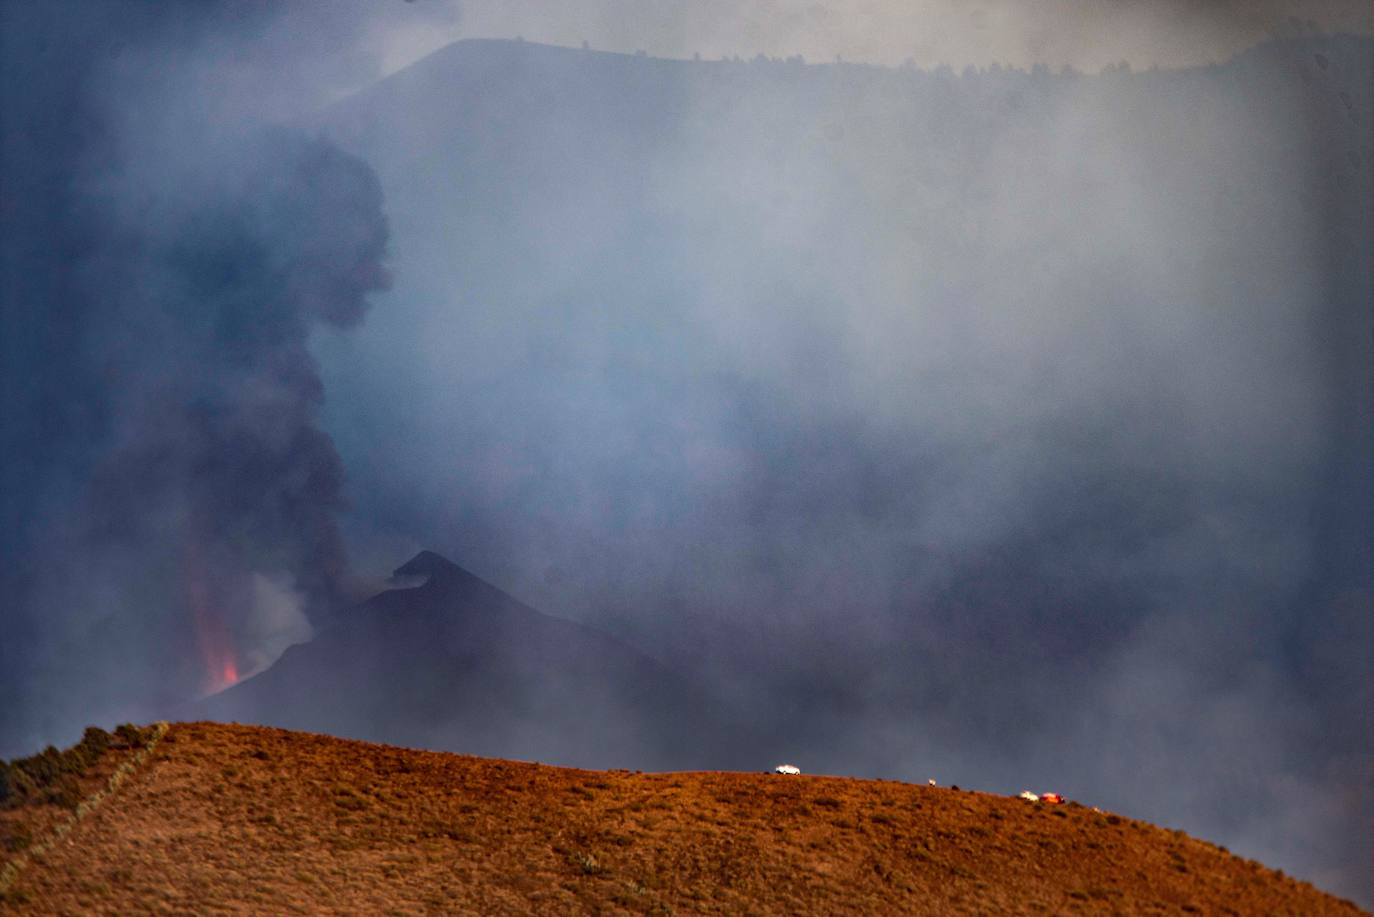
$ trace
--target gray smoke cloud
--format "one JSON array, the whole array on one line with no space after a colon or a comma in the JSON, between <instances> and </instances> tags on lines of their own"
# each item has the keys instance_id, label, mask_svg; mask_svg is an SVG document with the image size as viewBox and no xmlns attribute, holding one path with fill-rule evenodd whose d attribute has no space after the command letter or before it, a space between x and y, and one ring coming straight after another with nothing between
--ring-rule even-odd
<instances>
[{"instance_id":1,"label":"gray smoke cloud","mask_svg":"<svg viewBox=\"0 0 1374 917\"><path fill-rule=\"evenodd\" d=\"M395 213L398 281L384 331L319 342L332 401L325 414L360 488L353 526L378 541L376 569L399 562L407 538L434 547L538 607L605 626L713 684L793 742L777 756L835 772L946 780L1003 791L1044 786L1198 833L1351 894L1368 895L1356 866L1369 852L1366 766L1374 743L1355 699L1368 697L1369 570L1371 350L1369 41L1319 36L1304 27L1218 67L1089 75L993 67L957 73L778 60L675 62L515 43L458 44L339 105L323 119L334 139L374 163Z\"/></svg>"}]
</instances>

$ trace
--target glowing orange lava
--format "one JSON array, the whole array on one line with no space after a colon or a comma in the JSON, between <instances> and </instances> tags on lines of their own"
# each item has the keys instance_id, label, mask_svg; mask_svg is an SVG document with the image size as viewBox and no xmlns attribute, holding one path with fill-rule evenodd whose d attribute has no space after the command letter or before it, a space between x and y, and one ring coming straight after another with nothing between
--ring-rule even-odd
<instances>
[{"instance_id":1,"label":"glowing orange lava","mask_svg":"<svg viewBox=\"0 0 1374 917\"><path fill-rule=\"evenodd\" d=\"M221 612L216 608L203 559L194 539L189 539L184 556L184 585L187 603L192 611L196 642L206 673L202 683L202 690L206 695L219 692L235 684L239 679L235 649Z\"/></svg>"}]
</instances>

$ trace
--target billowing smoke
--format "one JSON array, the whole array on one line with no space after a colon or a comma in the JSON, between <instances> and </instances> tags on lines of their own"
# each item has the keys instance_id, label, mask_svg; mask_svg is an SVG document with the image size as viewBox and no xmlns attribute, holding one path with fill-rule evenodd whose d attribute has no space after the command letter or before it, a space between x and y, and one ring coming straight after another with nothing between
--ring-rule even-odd
<instances>
[{"instance_id":1,"label":"billowing smoke","mask_svg":"<svg viewBox=\"0 0 1374 917\"><path fill-rule=\"evenodd\" d=\"M378 182L368 166L328 142L271 122L318 99L329 73L299 40L274 47L303 24L278 12L220 4L5 4L4 9L4 566L5 637L0 655L4 752L67 738L85 722L149 715L260 669L337 608L348 562L334 519L343 504L343 469L333 443L316 421L325 394L308 343L313 328L354 328L369 310L368 296L386 286L387 229ZM345 42L363 21L355 12L310 23L347 60Z\"/></svg>"},{"instance_id":2,"label":"billowing smoke","mask_svg":"<svg viewBox=\"0 0 1374 917\"><path fill-rule=\"evenodd\" d=\"M511 42L459 43L336 106L327 120L334 137L375 166L394 209L398 279L386 332L330 341L319 353L332 391L352 393L325 409L359 489L357 524L422 540L540 608L599 623L706 679L792 742L777 757L824 771L949 780L1008 792L1039 785L1189 830L1349 892L1369 851L1367 779L1374 742L1361 700L1369 697L1372 405L1371 41L1296 31L1215 66L1182 70L904 69L777 59L675 61Z\"/></svg>"},{"instance_id":3,"label":"billowing smoke","mask_svg":"<svg viewBox=\"0 0 1374 917\"><path fill-rule=\"evenodd\" d=\"M109 608L126 610L145 603L181 620L188 605L204 657L213 657L213 688L232 659L258 647L241 645L243 623L277 601L262 603L260 576L284 577L309 618L319 619L335 606L346 560L333 518L341 506L342 468L331 441L314 422L324 392L305 341L316 323L348 328L363 318L367 294L386 285L382 259L387 235L377 183L367 166L323 142L271 131L227 152L228 165L208 176L184 176L176 200L142 199L129 222L111 226L119 251L96 253L79 269L101 288L102 309L86 326L101 350L111 437L106 440L81 504L75 554L86 569L93 552L118 557L118 569L100 572L110 582ZM55 588L88 588L82 577L69 577ZM87 604L79 596L61 599L68 608Z\"/></svg>"}]
</instances>

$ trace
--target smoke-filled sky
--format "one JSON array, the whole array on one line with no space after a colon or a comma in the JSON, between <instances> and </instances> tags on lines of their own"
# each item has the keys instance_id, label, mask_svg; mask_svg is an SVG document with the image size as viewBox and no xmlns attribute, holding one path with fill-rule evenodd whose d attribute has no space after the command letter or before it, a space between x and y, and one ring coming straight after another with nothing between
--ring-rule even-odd
<instances>
[{"instance_id":1,"label":"smoke-filled sky","mask_svg":"<svg viewBox=\"0 0 1374 917\"><path fill-rule=\"evenodd\" d=\"M691 3L136 4L89 2L3 5L3 536L0 753L74 739L85 723L146 717L268 665L419 547L436 549L539 608L608 628L780 728L804 767L1013 790L1040 785L1189 830L1369 902L1374 691L1372 188L1371 6L1367 2Z\"/></svg>"}]
</instances>

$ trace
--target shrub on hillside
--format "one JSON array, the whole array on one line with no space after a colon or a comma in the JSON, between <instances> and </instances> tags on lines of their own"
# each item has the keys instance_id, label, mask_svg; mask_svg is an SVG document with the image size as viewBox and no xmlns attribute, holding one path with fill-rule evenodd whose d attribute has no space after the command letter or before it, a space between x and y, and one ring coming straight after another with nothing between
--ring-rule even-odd
<instances>
[{"instance_id":1,"label":"shrub on hillside","mask_svg":"<svg viewBox=\"0 0 1374 917\"><path fill-rule=\"evenodd\" d=\"M86 729L80 742L62 752L51 746L32 756L0 763L0 808L13 808L29 802L46 802L74 809L81 797L78 779L111 747L136 747L146 742L146 730L129 724L119 726L113 735L93 726Z\"/></svg>"}]
</instances>

